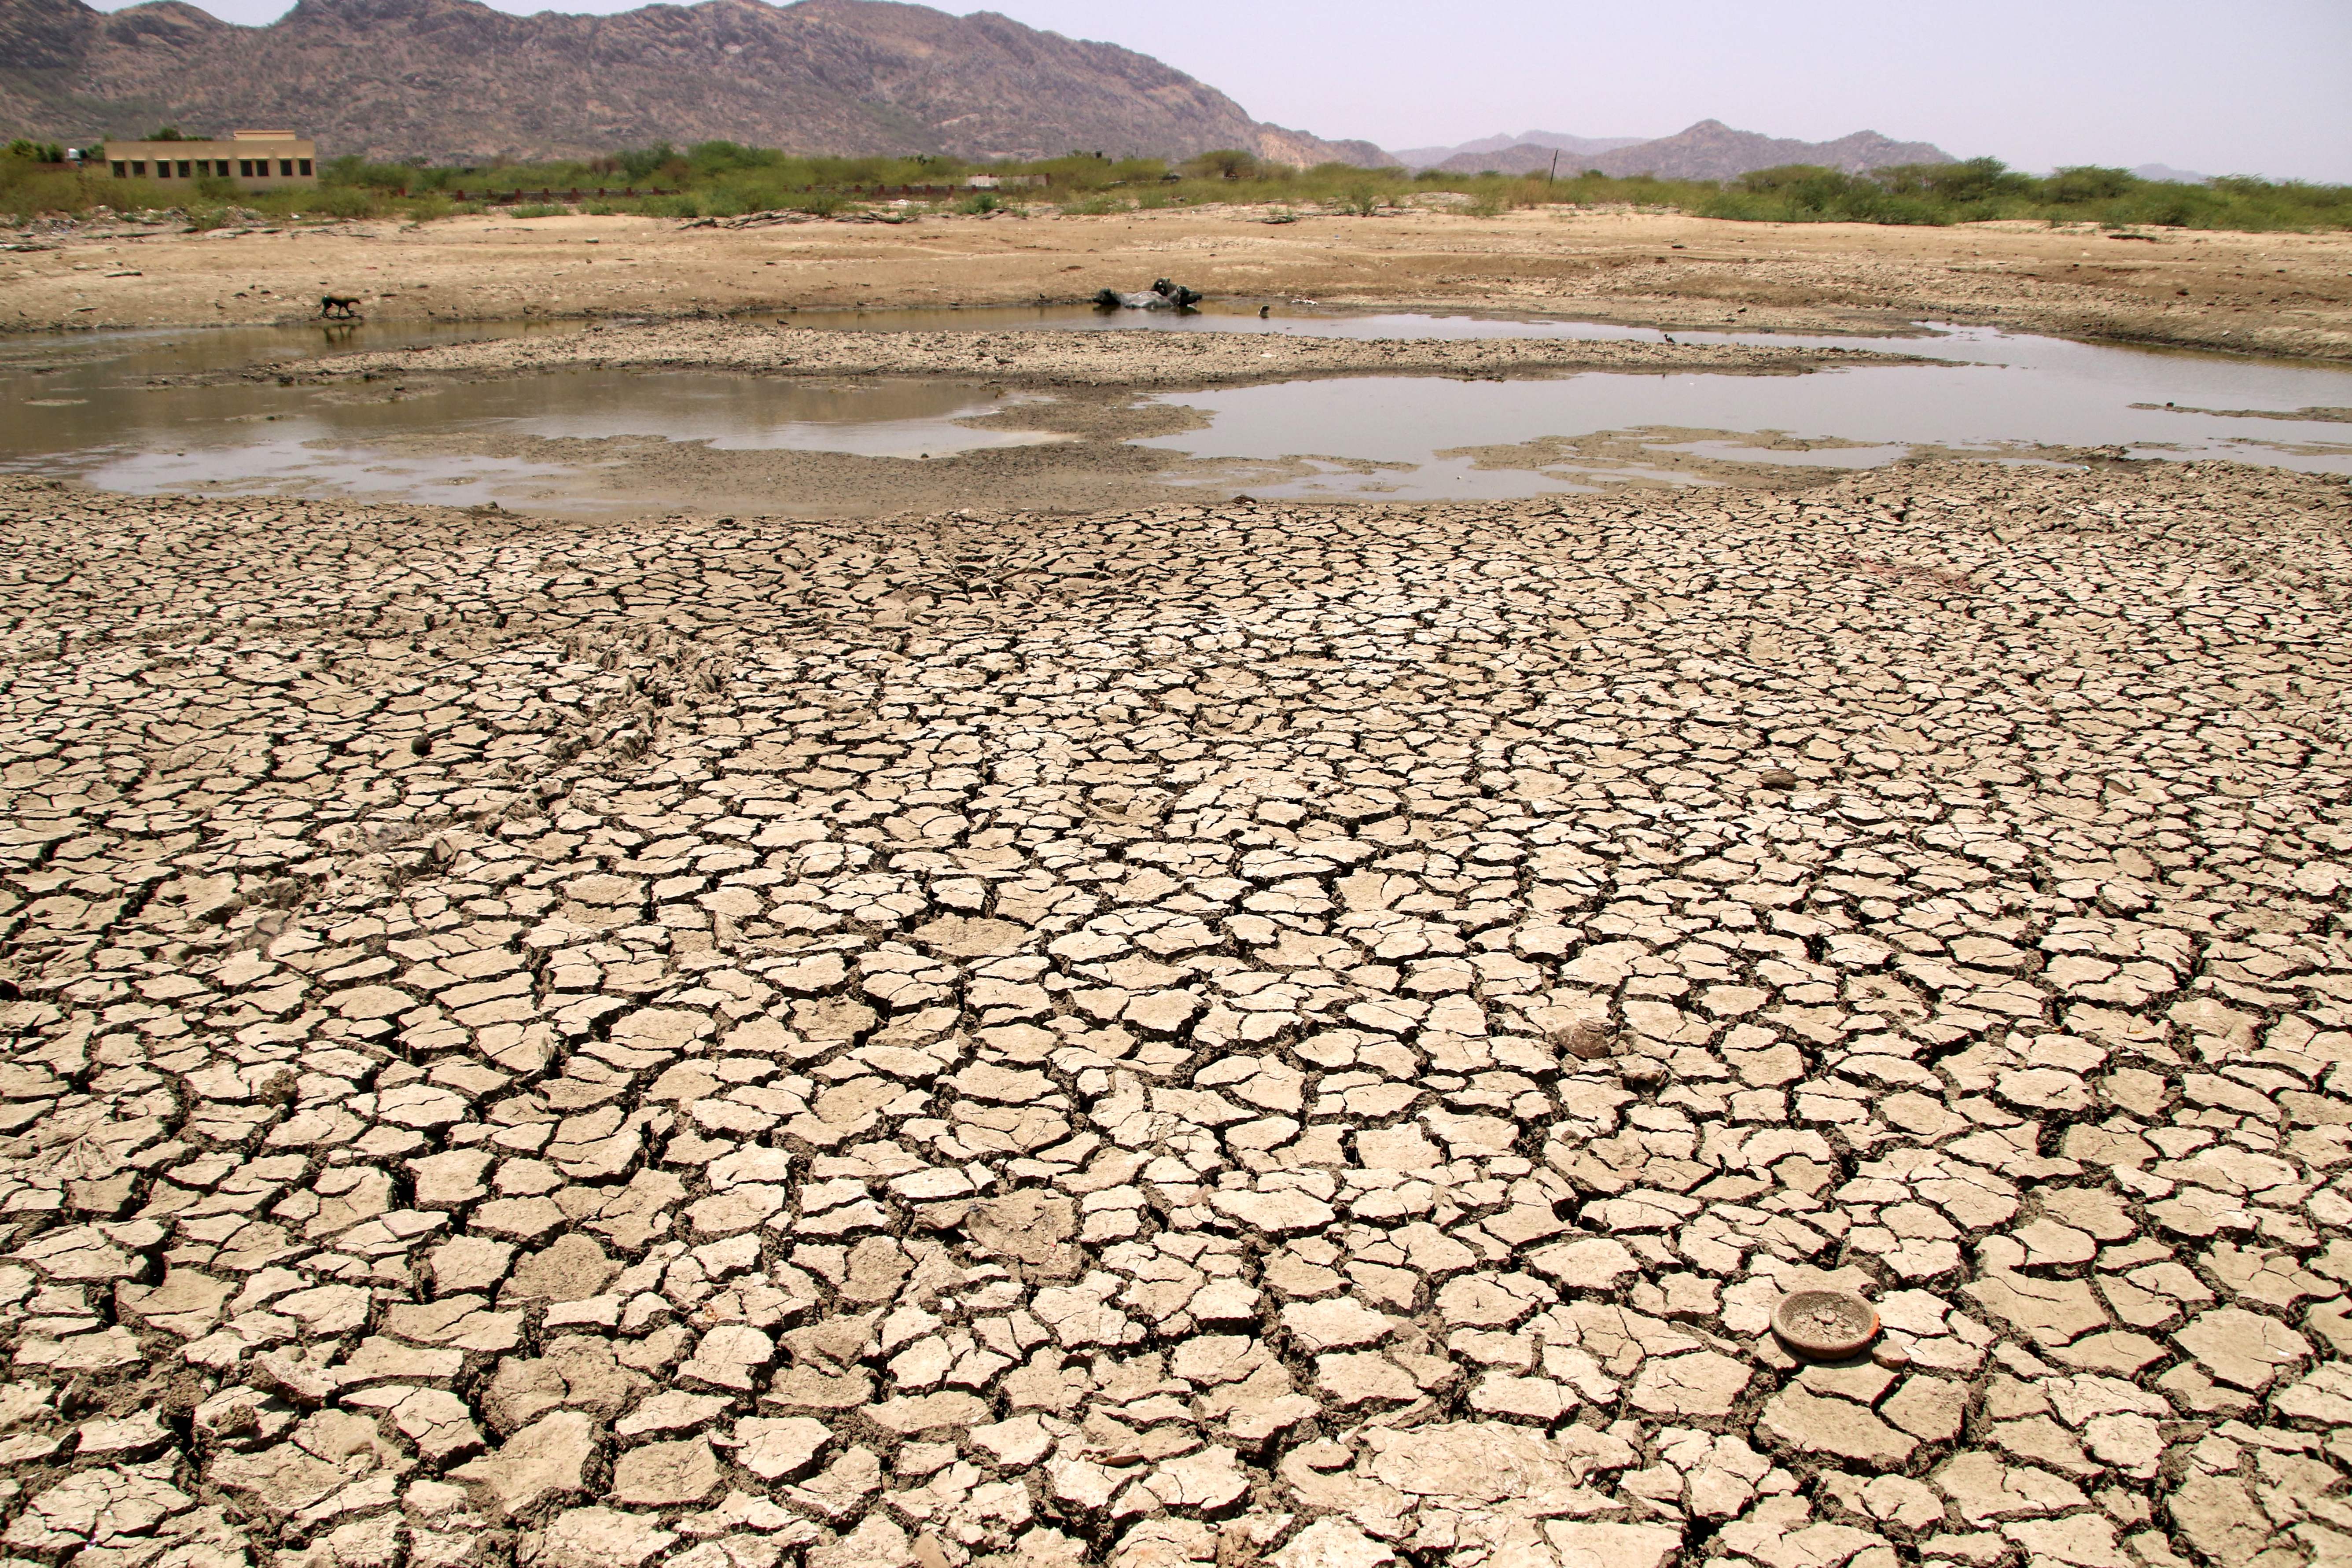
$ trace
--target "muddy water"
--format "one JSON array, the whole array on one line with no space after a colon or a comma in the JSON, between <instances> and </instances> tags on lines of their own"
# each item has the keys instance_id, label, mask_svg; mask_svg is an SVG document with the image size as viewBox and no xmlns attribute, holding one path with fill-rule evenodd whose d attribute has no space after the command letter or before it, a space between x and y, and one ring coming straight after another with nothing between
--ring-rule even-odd
<instances>
[{"instance_id":1,"label":"muddy water","mask_svg":"<svg viewBox=\"0 0 2352 1568\"><path fill-rule=\"evenodd\" d=\"M1941 363L1860 367L1795 376L1585 374L1555 379L1472 383L1434 377L1339 378L1160 395L1073 440L1078 410L963 381L912 378L841 382L697 373L566 372L500 382L307 387L257 384L150 386L148 379L307 355L574 328L516 324L505 327L263 329L16 340L0 348L0 469L41 472L123 490L297 491L572 512L728 504L796 482L793 453L822 461L835 495L873 489L869 510L932 504L940 486L987 481L1003 462L1003 504L1052 504L1025 486L1049 468L1117 469L1145 488L1195 486L1334 499L1470 499L1585 489L1629 482L1712 483L1760 465L1864 466L1939 450L2050 462L2091 447L2161 458L2216 458L2305 469L2352 472L2352 370L2103 347L1962 328L1892 340L1820 340L1928 356ZM1268 320L1215 310L1192 315L1058 309L801 313L796 326L846 330L1007 329L1265 331L1374 338L1510 336L1650 337L1648 329L1463 315L1340 316L1292 307ZM1790 337L1685 334L1685 340L1790 343Z\"/></svg>"},{"instance_id":2,"label":"muddy water","mask_svg":"<svg viewBox=\"0 0 2352 1568\"><path fill-rule=\"evenodd\" d=\"M719 451L805 450L914 459L1062 439L1052 433L958 424L1023 403L969 384L909 380L843 384L697 374L565 374L509 382L411 389L395 383L324 391L241 382L199 386L143 384L149 376L230 368L268 360L496 335L480 330L428 331L366 328L352 332L265 328L189 334L129 334L38 355L18 342L0 362L0 469L71 475L100 488L140 493L215 490L338 494L463 505L530 494L568 496L608 464L589 449L550 461L434 447L479 444L485 435L589 444L630 439L701 444ZM598 499L614 506L657 504L670 498L625 489Z\"/></svg>"},{"instance_id":3,"label":"muddy water","mask_svg":"<svg viewBox=\"0 0 2352 1568\"><path fill-rule=\"evenodd\" d=\"M1471 382L1392 377L1295 383L1171 395L1162 399L1207 415L1205 429L1146 441L1195 457L1265 463L1265 495L1418 499L1517 496L1587 486L1642 471L1687 475L1682 458L1850 467L1876 465L1918 452L1951 452L2030 460L2062 460L2069 448L2117 448L2141 458L2218 458L2315 471L2352 472L2352 371L2178 353L2158 353L1964 330L1885 344L1949 363L1935 366L1862 366L1794 377L1584 375L1551 381Z\"/></svg>"}]
</instances>

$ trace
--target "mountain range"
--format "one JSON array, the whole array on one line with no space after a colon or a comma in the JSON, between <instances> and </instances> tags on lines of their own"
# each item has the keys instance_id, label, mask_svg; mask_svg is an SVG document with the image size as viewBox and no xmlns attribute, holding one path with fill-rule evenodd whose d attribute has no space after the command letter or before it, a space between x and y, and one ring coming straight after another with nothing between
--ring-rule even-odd
<instances>
[{"instance_id":1,"label":"mountain range","mask_svg":"<svg viewBox=\"0 0 2352 1568\"><path fill-rule=\"evenodd\" d=\"M1237 147L1282 163L1387 164L1388 155L1369 142L1335 142L1255 121L1226 95L1149 57L1108 44L1076 41L984 11L966 17L887 0L709 0L693 5L655 5L611 16L510 15L473 0L304 0L267 26L232 26L182 0L158 0L104 14L78 0L0 0L0 132L75 143L142 133L162 123L208 135L240 126L289 126L318 140L322 154L459 163L585 156L660 141L731 140L806 154L944 154L971 159L1037 158L1081 151L1173 157Z\"/></svg>"},{"instance_id":2,"label":"mountain range","mask_svg":"<svg viewBox=\"0 0 2352 1568\"><path fill-rule=\"evenodd\" d=\"M1579 138L1534 133L1517 139L1494 138L1452 149L1418 149L1400 156L1407 166L1467 174L1491 170L1507 174L1539 173L1552 167L1555 155L1564 174L1594 169L1613 176L1649 174L1675 179L1723 180L1758 170L1790 164L1822 165L1853 174L1892 165L1953 162L1949 154L1927 142L1897 142L1874 132L1862 131L1832 142L1809 142L1735 130L1708 119L1669 137L1652 140ZM1418 162L1418 155L1434 152L1447 154L1433 163Z\"/></svg>"},{"instance_id":3,"label":"mountain range","mask_svg":"<svg viewBox=\"0 0 2352 1568\"><path fill-rule=\"evenodd\" d=\"M1528 146L1560 150L1565 163L1569 155L1585 156L1640 144L1645 138L1588 138L1570 134L1532 130L1516 135L1499 134L1449 146L1400 148L1390 154L1397 164L1414 171L1442 166L1454 159L1496 153ZM1494 166L1481 163L1478 169Z\"/></svg>"},{"instance_id":4,"label":"mountain range","mask_svg":"<svg viewBox=\"0 0 2352 1568\"><path fill-rule=\"evenodd\" d=\"M303 0L266 26L233 26L183 0L153 0L106 14L79 0L0 0L0 133L75 143L139 135L162 123L208 135L242 126L287 126L318 140L323 154L462 163L591 156L632 145L725 139L807 154L940 154L980 160L1049 157L1075 151L1175 158L1234 147L1275 162L1531 173L1549 168L1713 180L1796 162L1856 172L1894 163L1949 162L1940 149L1864 132L1823 143L1771 138L1705 121L1665 139L1591 138L1538 131L1391 153L1367 141L1335 141L1256 121L1225 94L1144 54L1032 28L990 11L961 16L893 0L705 0L604 15L511 15L474 0Z\"/></svg>"}]
</instances>

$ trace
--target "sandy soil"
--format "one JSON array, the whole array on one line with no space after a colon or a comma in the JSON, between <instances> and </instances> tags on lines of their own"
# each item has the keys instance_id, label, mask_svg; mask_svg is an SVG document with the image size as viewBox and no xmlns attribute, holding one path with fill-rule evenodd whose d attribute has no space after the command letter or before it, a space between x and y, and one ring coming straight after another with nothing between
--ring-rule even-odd
<instances>
[{"instance_id":1,"label":"sandy soil","mask_svg":"<svg viewBox=\"0 0 2352 1568\"><path fill-rule=\"evenodd\" d=\"M9 676L0 725L0 1311L7 1542L24 1562L804 1568L1492 1565L2333 1563L2352 1552L2352 563L2345 484L2210 464L2073 475L1977 463L1863 474L1798 500L1744 491L1410 508L1175 507L1055 520L981 513L872 524L669 518L571 523L342 503L119 498L0 479ZM1814 1363L1769 1327L1790 1294L1860 1291L1882 1326L1862 1354Z\"/></svg>"},{"instance_id":2,"label":"sandy soil","mask_svg":"<svg viewBox=\"0 0 2352 1568\"><path fill-rule=\"evenodd\" d=\"M190 236L29 236L0 259L0 330L268 321L307 319L322 292L359 294L375 320L456 320L1029 303L1078 300L1107 285L1134 288L1168 274L1228 300L1511 310L1693 329L1885 332L1917 320L1976 321L2046 333L2352 359L2352 237L2165 232L2133 238L2015 224L1935 229L1737 224L1660 215L1525 213L1493 219L1422 212L1372 218L1316 217L1270 226L1262 209L1216 208L1115 216L937 216L902 225L815 222L730 229L634 218L455 219L415 229L378 224Z\"/></svg>"}]
</instances>

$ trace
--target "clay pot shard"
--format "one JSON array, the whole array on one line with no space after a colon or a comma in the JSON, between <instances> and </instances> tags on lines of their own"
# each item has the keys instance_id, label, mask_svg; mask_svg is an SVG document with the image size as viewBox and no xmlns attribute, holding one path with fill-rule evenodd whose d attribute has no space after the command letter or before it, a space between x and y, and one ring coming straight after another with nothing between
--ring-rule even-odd
<instances>
[{"instance_id":1,"label":"clay pot shard","mask_svg":"<svg viewBox=\"0 0 2352 1568\"><path fill-rule=\"evenodd\" d=\"M1770 1326L1776 1337L1791 1352L1812 1360L1837 1361L1860 1353L1879 1334L1880 1320L1876 1309L1863 1297L1851 1291L1832 1289L1801 1289L1786 1296L1774 1311Z\"/></svg>"}]
</instances>

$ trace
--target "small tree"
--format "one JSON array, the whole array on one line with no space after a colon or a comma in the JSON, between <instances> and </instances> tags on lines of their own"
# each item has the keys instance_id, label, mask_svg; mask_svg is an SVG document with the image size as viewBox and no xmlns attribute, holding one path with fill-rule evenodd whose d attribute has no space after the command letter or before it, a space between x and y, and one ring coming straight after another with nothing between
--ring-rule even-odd
<instances>
[{"instance_id":1,"label":"small tree","mask_svg":"<svg viewBox=\"0 0 2352 1568\"><path fill-rule=\"evenodd\" d=\"M2112 199L2125 195L2141 182L2125 169L2095 166L2076 166L2059 169L2042 183L2046 198L2063 205Z\"/></svg>"},{"instance_id":2,"label":"small tree","mask_svg":"<svg viewBox=\"0 0 2352 1568\"><path fill-rule=\"evenodd\" d=\"M178 142L187 139L177 127L166 126L154 131L145 139L152 142Z\"/></svg>"},{"instance_id":3,"label":"small tree","mask_svg":"<svg viewBox=\"0 0 2352 1568\"><path fill-rule=\"evenodd\" d=\"M1255 175L1259 171L1258 159L1249 152L1234 149L1222 149L1204 153L1186 162L1182 166L1183 172L1195 177L1236 179Z\"/></svg>"}]
</instances>

